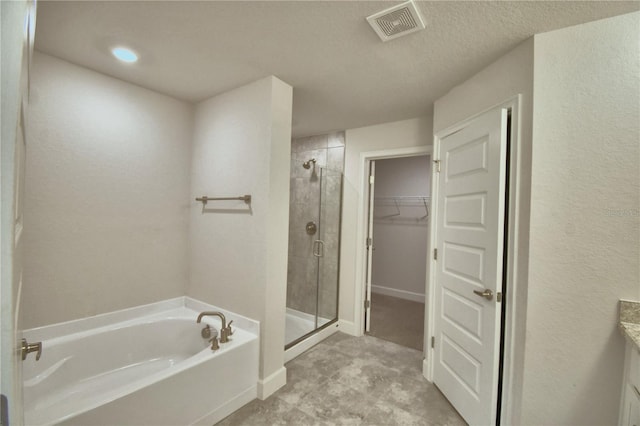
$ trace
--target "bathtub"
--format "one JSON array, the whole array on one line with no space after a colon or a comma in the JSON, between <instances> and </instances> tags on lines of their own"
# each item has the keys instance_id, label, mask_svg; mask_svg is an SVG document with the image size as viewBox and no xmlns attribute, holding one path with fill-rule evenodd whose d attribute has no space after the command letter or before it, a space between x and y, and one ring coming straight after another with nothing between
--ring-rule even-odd
<instances>
[{"instance_id":1,"label":"bathtub","mask_svg":"<svg viewBox=\"0 0 640 426\"><path fill-rule=\"evenodd\" d=\"M38 362L32 353L23 364L24 405L25 425L67 424L72 425L162 425L213 424L255 398L257 394L259 343L259 323L216 307L185 297L161 302L74 321L24 331L24 336L29 342L42 341L42 356ZM210 310L223 312L234 329L230 342L220 345L220 350L212 351L209 342L201 337L202 324L196 324L197 313ZM202 321L219 330L221 326L219 318L206 316Z\"/></svg>"}]
</instances>

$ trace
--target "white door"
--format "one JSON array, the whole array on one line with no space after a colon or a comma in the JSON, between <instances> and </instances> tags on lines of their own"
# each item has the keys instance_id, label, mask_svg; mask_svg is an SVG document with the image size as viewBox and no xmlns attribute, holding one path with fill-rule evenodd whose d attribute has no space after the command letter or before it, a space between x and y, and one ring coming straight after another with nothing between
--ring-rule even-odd
<instances>
[{"instance_id":1,"label":"white door","mask_svg":"<svg viewBox=\"0 0 640 426\"><path fill-rule=\"evenodd\" d=\"M24 181L26 153L25 132L25 104L29 87L28 77L35 27L35 3L26 2L2 2L2 15L3 35L7 25L7 33L21 33L26 29L21 45L2 44L4 58L6 48L11 59L18 59L17 67L9 66L9 73L3 75L3 91L2 110L2 164L1 168L2 186L0 234L2 249L1 260L0 291L1 313L0 356L1 424L19 425L23 423L22 388L22 368L20 356L21 343L20 298L22 283ZM7 38L14 42L16 38ZM22 67L18 58L22 59Z\"/></svg>"},{"instance_id":2,"label":"white door","mask_svg":"<svg viewBox=\"0 0 640 426\"><path fill-rule=\"evenodd\" d=\"M433 376L434 382L469 424L490 425L496 422L498 386L501 305L500 300L502 290L507 128L507 109L499 108L477 117L460 130L436 141L435 152L439 159L440 171L437 176L436 250L435 273Z\"/></svg>"},{"instance_id":3,"label":"white door","mask_svg":"<svg viewBox=\"0 0 640 426\"><path fill-rule=\"evenodd\" d=\"M373 252L374 248L373 243L373 226L375 182L375 161L370 161L369 180L368 208L367 237L366 243L367 255L367 260L365 286L365 332L370 332L371 316L371 296L372 274Z\"/></svg>"}]
</instances>

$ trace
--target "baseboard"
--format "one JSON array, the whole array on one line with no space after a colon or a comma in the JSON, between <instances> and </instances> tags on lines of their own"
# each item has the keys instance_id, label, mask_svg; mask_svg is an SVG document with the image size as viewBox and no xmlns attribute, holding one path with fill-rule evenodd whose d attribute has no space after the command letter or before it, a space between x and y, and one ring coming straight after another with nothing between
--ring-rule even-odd
<instances>
[{"instance_id":1,"label":"baseboard","mask_svg":"<svg viewBox=\"0 0 640 426\"><path fill-rule=\"evenodd\" d=\"M343 333L358 337L362 334L356 330L355 323L353 322L340 319L339 322L339 331L343 332Z\"/></svg>"},{"instance_id":2,"label":"baseboard","mask_svg":"<svg viewBox=\"0 0 640 426\"><path fill-rule=\"evenodd\" d=\"M254 385L231 400L207 414L191 424L194 425L210 426L218 422L231 414L256 398L257 394L257 387Z\"/></svg>"},{"instance_id":3,"label":"baseboard","mask_svg":"<svg viewBox=\"0 0 640 426\"><path fill-rule=\"evenodd\" d=\"M423 294L382 286L372 285L370 290L374 293L378 293L380 294L413 301L421 303L425 303L425 295Z\"/></svg>"},{"instance_id":4,"label":"baseboard","mask_svg":"<svg viewBox=\"0 0 640 426\"><path fill-rule=\"evenodd\" d=\"M433 380L430 380L429 368L429 364L427 358L423 359L422 368L422 372L423 376L427 381L431 382Z\"/></svg>"},{"instance_id":5,"label":"baseboard","mask_svg":"<svg viewBox=\"0 0 640 426\"><path fill-rule=\"evenodd\" d=\"M257 397L262 400L267 398L278 390L286 384L286 369L284 366L266 378L258 381L257 392Z\"/></svg>"}]
</instances>

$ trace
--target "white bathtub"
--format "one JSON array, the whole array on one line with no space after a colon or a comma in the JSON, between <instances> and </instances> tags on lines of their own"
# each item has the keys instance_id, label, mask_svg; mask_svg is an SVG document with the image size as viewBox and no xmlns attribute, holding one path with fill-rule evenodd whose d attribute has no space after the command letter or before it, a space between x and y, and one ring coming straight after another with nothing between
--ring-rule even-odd
<instances>
[{"instance_id":1,"label":"white bathtub","mask_svg":"<svg viewBox=\"0 0 640 426\"><path fill-rule=\"evenodd\" d=\"M24 337L30 342L43 341L42 358L36 362L32 353L23 364L25 424L30 425L65 424L90 425L162 425L213 424L256 397L257 393L259 344L259 323L213 306L184 297L89 318L24 331ZM212 351L208 342L199 335L204 324L196 324L196 316L203 311L222 311L235 331L229 343L220 344L220 350ZM207 316L202 320L219 330L221 325L219 318Z\"/></svg>"}]
</instances>

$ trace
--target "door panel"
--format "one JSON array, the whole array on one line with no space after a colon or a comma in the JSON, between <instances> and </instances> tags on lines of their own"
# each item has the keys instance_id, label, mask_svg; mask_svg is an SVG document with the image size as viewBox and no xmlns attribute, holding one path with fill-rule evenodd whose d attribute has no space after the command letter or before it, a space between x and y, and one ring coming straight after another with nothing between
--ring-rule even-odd
<instances>
[{"instance_id":1,"label":"door panel","mask_svg":"<svg viewBox=\"0 0 640 426\"><path fill-rule=\"evenodd\" d=\"M446 180L450 181L463 176L487 171L487 140L485 136L481 138L476 139L448 152L445 158Z\"/></svg>"},{"instance_id":2,"label":"door panel","mask_svg":"<svg viewBox=\"0 0 640 426\"><path fill-rule=\"evenodd\" d=\"M479 116L460 130L441 139L437 148L441 159L441 167L437 185L436 244L439 255L435 263L435 320L434 381L469 424L494 424L496 419L500 330L500 309L495 294L502 291L502 278L506 151L507 109L499 108Z\"/></svg>"},{"instance_id":3,"label":"door panel","mask_svg":"<svg viewBox=\"0 0 640 426\"><path fill-rule=\"evenodd\" d=\"M485 224L485 219L484 215L486 208L486 193L478 193L476 194L471 194L449 197L445 200L446 224L448 227L471 228L484 228Z\"/></svg>"},{"instance_id":4,"label":"door panel","mask_svg":"<svg viewBox=\"0 0 640 426\"><path fill-rule=\"evenodd\" d=\"M479 342L482 340L482 307L476 303L460 296L455 293L448 290L443 290L442 314L444 319L454 326L467 333L469 337Z\"/></svg>"},{"instance_id":5,"label":"door panel","mask_svg":"<svg viewBox=\"0 0 640 426\"><path fill-rule=\"evenodd\" d=\"M443 274L482 286L484 273L483 268L485 251L477 247L472 247L446 242L443 243L442 258L444 265Z\"/></svg>"},{"instance_id":6,"label":"door panel","mask_svg":"<svg viewBox=\"0 0 640 426\"><path fill-rule=\"evenodd\" d=\"M444 335L442 341L442 354L443 364L449 373L461 384L465 387L465 390L477 398L480 390L480 364L475 357L470 354L463 348L457 344L448 336Z\"/></svg>"}]
</instances>

